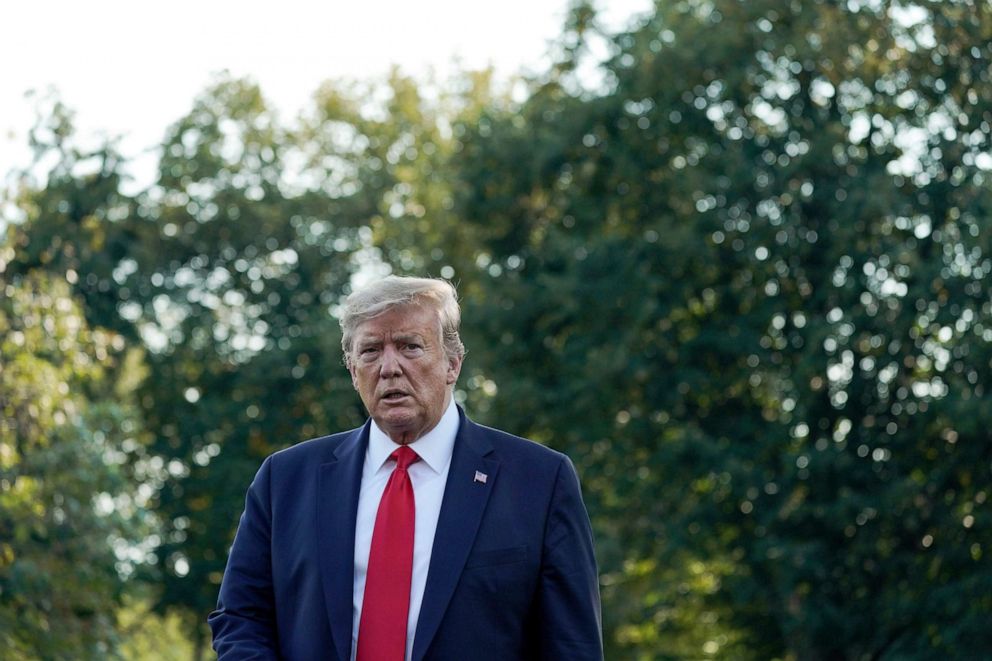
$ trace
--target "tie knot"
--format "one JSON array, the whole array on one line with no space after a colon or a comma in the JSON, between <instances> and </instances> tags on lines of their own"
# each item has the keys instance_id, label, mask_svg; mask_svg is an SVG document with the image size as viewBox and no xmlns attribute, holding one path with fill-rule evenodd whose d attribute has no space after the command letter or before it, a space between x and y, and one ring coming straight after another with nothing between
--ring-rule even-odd
<instances>
[{"instance_id":1,"label":"tie knot","mask_svg":"<svg viewBox=\"0 0 992 661\"><path fill-rule=\"evenodd\" d=\"M395 459L397 463L396 469L406 470L409 466L420 458L415 451L407 446L402 446L396 450L391 454L391 458Z\"/></svg>"}]
</instances>

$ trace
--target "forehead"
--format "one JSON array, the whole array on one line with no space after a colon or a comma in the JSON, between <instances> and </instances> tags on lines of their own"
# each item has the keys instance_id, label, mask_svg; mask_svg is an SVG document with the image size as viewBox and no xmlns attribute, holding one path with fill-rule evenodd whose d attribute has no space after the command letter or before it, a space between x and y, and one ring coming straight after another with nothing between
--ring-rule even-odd
<instances>
[{"instance_id":1,"label":"forehead","mask_svg":"<svg viewBox=\"0 0 992 661\"><path fill-rule=\"evenodd\" d=\"M439 333L439 317L437 311L430 306L414 304L408 304L393 307L378 315L359 324L355 332L357 338L378 337L385 335L402 334L406 335L413 334L424 336L431 336Z\"/></svg>"}]
</instances>

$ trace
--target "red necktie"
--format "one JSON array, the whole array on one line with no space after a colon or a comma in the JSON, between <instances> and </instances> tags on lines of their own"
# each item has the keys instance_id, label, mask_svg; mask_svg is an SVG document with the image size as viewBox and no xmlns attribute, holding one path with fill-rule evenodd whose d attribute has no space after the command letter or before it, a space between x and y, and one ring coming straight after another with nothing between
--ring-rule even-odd
<instances>
[{"instance_id":1,"label":"red necktie","mask_svg":"<svg viewBox=\"0 0 992 661\"><path fill-rule=\"evenodd\" d=\"M379 504L372 537L358 638L356 661L404 661L406 640L412 572L415 518L415 502L413 489L407 470L408 466L420 458L406 445L395 450L391 456L397 463L388 481Z\"/></svg>"}]
</instances>

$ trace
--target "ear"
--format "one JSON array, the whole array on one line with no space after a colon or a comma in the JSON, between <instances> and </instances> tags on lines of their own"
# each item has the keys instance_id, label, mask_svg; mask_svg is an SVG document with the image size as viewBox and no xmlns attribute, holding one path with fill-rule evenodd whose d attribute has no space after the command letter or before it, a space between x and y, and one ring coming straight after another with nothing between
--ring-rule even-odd
<instances>
[{"instance_id":1,"label":"ear","mask_svg":"<svg viewBox=\"0 0 992 661\"><path fill-rule=\"evenodd\" d=\"M350 374L353 387L357 391L359 390L358 385L356 370L352 362L349 359L346 363L346 366Z\"/></svg>"},{"instance_id":2,"label":"ear","mask_svg":"<svg viewBox=\"0 0 992 661\"><path fill-rule=\"evenodd\" d=\"M463 361L463 356L448 357L448 367L446 377L446 382L448 385L452 385L457 381Z\"/></svg>"}]
</instances>

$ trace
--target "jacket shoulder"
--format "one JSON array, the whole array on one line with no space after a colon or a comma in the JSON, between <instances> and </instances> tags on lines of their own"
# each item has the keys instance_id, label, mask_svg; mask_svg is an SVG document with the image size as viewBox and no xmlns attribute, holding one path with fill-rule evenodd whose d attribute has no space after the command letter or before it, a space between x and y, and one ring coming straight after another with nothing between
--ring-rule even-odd
<instances>
[{"instance_id":1,"label":"jacket shoulder","mask_svg":"<svg viewBox=\"0 0 992 661\"><path fill-rule=\"evenodd\" d=\"M523 461L550 466L556 466L568 458L565 454L535 441L467 420L467 424L473 426L475 433L485 437L492 445L495 452L503 459L516 457Z\"/></svg>"},{"instance_id":2,"label":"jacket shoulder","mask_svg":"<svg viewBox=\"0 0 992 661\"><path fill-rule=\"evenodd\" d=\"M354 429L333 434L309 439L270 454L266 461L282 465L290 465L300 463L310 464L314 462L322 463L332 460L336 455L337 450L362 432L363 428L359 427Z\"/></svg>"}]
</instances>

